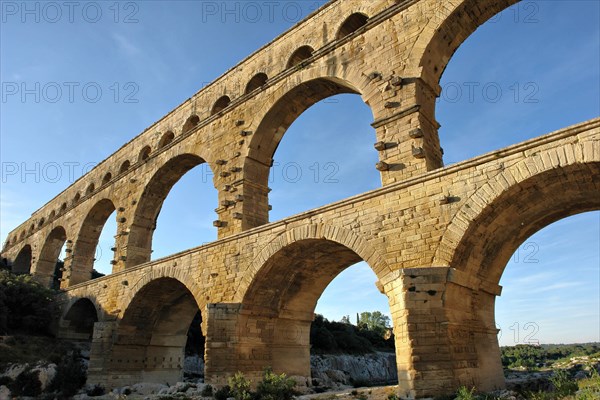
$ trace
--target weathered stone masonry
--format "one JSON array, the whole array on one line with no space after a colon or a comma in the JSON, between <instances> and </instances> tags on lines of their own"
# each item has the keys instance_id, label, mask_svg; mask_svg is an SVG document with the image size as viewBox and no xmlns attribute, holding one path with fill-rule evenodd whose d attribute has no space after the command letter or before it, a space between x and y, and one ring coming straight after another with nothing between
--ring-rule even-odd
<instances>
[{"instance_id":1,"label":"weathered stone masonry","mask_svg":"<svg viewBox=\"0 0 600 400\"><path fill-rule=\"evenodd\" d=\"M494 300L501 290L497 283L510 256L527 237L551 223L572 214L600 208L600 119L590 121L443 169L434 106L440 91L438 81L453 52L478 26L514 1L335 0L249 57L138 136L33 214L9 235L1 254L19 271L28 271L45 284L51 283L55 261L64 242L67 246L63 287L64 314L60 333L77 337L93 326L93 345L89 380L114 385L150 380L174 382L179 379L187 329L198 308L202 311L207 381L219 384L239 370L256 377L266 365L297 376L310 376L308 335L317 299L331 280L347 266L364 259L376 273L380 290L388 297L396 333L400 395L423 396L447 393L462 384L486 390L504 386L494 319ZM278 143L291 123L313 103L338 93L358 93L373 111L382 188L273 223L268 223L268 173ZM187 171L202 162L210 166L219 195L218 218L219 241L153 262L149 262L155 218L172 185ZM102 226L115 209L118 221L113 274L90 282L93 255ZM89 318L90 303L98 315Z\"/></svg>"}]
</instances>

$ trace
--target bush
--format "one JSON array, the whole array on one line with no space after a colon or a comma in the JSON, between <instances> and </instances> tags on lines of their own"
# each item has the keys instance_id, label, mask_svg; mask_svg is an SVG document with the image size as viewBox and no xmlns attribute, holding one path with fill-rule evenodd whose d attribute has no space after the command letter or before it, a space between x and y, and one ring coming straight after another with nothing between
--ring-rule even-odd
<instances>
[{"instance_id":1,"label":"bush","mask_svg":"<svg viewBox=\"0 0 600 400\"><path fill-rule=\"evenodd\" d=\"M456 400L474 400L475 398L474 391L475 393L475 388L467 389L467 387L463 386L461 386L458 390L456 394Z\"/></svg>"},{"instance_id":2,"label":"bush","mask_svg":"<svg viewBox=\"0 0 600 400\"><path fill-rule=\"evenodd\" d=\"M13 395L20 396L38 397L41 393L41 384L39 380L39 373L36 371L26 370L21 373L12 383L9 387Z\"/></svg>"},{"instance_id":3,"label":"bush","mask_svg":"<svg viewBox=\"0 0 600 400\"><path fill-rule=\"evenodd\" d=\"M57 371L56 375L51 383L50 388L54 391L61 392L65 397L70 397L77 393L85 384L87 379L85 368L81 360L81 354L77 351L72 351L61 359L61 360L57 367Z\"/></svg>"},{"instance_id":4,"label":"bush","mask_svg":"<svg viewBox=\"0 0 600 400\"><path fill-rule=\"evenodd\" d=\"M554 374L550 379L551 382L554 388L554 391L558 397L562 398L573 394L578 391L578 386L576 382L571 380L568 375L564 370L556 370Z\"/></svg>"},{"instance_id":5,"label":"bush","mask_svg":"<svg viewBox=\"0 0 600 400\"><path fill-rule=\"evenodd\" d=\"M201 392L201 396L206 397L212 397L213 395L213 387L210 385L205 385Z\"/></svg>"},{"instance_id":6,"label":"bush","mask_svg":"<svg viewBox=\"0 0 600 400\"><path fill-rule=\"evenodd\" d=\"M289 400L293 398L296 393L294 389L297 383L292 379L287 377L285 373L279 375L272 372L271 368L266 368L263 375L263 380L257 385L257 393L259 398L266 400Z\"/></svg>"},{"instance_id":7,"label":"bush","mask_svg":"<svg viewBox=\"0 0 600 400\"><path fill-rule=\"evenodd\" d=\"M251 382L245 378L244 374L238 371L233 377L229 378L229 385L231 388L231 393L236 400L250 400L252 397L250 389L251 387Z\"/></svg>"},{"instance_id":8,"label":"bush","mask_svg":"<svg viewBox=\"0 0 600 400\"><path fill-rule=\"evenodd\" d=\"M54 291L46 288L34 281L32 277L28 275L15 275L7 271L0 271L0 334L19 331L34 334L50 334L49 328L54 318L58 313L58 307L54 300Z\"/></svg>"},{"instance_id":9,"label":"bush","mask_svg":"<svg viewBox=\"0 0 600 400\"><path fill-rule=\"evenodd\" d=\"M230 396L231 398L231 386L227 385L215 391L214 398L217 400L227 400Z\"/></svg>"}]
</instances>

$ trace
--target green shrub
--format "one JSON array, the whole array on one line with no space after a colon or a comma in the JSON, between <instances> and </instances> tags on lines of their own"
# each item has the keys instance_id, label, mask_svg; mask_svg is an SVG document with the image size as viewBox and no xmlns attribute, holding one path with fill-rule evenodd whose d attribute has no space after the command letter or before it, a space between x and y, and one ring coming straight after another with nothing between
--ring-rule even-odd
<instances>
[{"instance_id":1,"label":"green shrub","mask_svg":"<svg viewBox=\"0 0 600 400\"><path fill-rule=\"evenodd\" d=\"M206 397L212 397L213 395L213 387L210 385L205 385L201 392L201 396Z\"/></svg>"},{"instance_id":2,"label":"green shrub","mask_svg":"<svg viewBox=\"0 0 600 400\"><path fill-rule=\"evenodd\" d=\"M81 354L77 351L73 351L63 357L57 367L56 375L52 381L50 386L51 390L61 392L65 397L70 397L77 393L79 389L85 385L87 379L86 370L81 360Z\"/></svg>"},{"instance_id":3,"label":"green shrub","mask_svg":"<svg viewBox=\"0 0 600 400\"><path fill-rule=\"evenodd\" d=\"M554 393L560 398L568 396L574 394L578 391L578 386L576 382L570 379L567 373L563 370L556 370L550 380L554 388Z\"/></svg>"},{"instance_id":4,"label":"green shrub","mask_svg":"<svg viewBox=\"0 0 600 400\"><path fill-rule=\"evenodd\" d=\"M394 393L392 393L388 395L387 400L400 400L400 398Z\"/></svg>"},{"instance_id":5,"label":"green shrub","mask_svg":"<svg viewBox=\"0 0 600 400\"><path fill-rule=\"evenodd\" d=\"M7 271L0 271L0 334L5 334L9 332L25 332L33 334L50 334L49 328L53 320L58 313L58 307L54 300L54 291L50 290L33 280L32 276L26 275L15 275Z\"/></svg>"},{"instance_id":6,"label":"green shrub","mask_svg":"<svg viewBox=\"0 0 600 400\"><path fill-rule=\"evenodd\" d=\"M238 371L233 377L229 378L229 385L231 388L231 393L236 400L250 400L252 397L250 387L251 389L251 382L245 378L244 374Z\"/></svg>"},{"instance_id":7,"label":"green shrub","mask_svg":"<svg viewBox=\"0 0 600 400\"><path fill-rule=\"evenodd\" d=\"M297 383L292 379L288 377L283 373L279 375L272 372L271 368L266 368L263 375L263 380L257 385L257 394L260 399L269 400L289 400L293 398L296 393L294 389Z\"/></svg>"},{"instance_id":8,"label":"green shrub","mask_svg":"<svg viewBox=\"0 0 600 400\"><path fill-rule=\"evenodd\" d=\"M21 373L12 383L9 387L13 395L20 396L24 396L35 397L41 395L41 384L39 380L39 372L30 370L26 370Z\"/></svg>"},{"instance_id":9,"label":"green shrub","mask_svg":"<svg viewBox=\"0 0 600 400\"><path fill-rule=\"evenodd\" d=\"M227 385L215 391L214 396L215 400L227 400L230 396L231 398L231 386Z\"/></svg>"},{"instance_id":10,"label":"green shrub","mask_svg":"<svg viewBox=\"0 0 600 400\"><path fill-rule=\"evenodd\" d=\"M474 400L475 398L474 391L475 393L475 388L468 389L467 387L463 386L461 386L458 390L456 394L456 400Z\"/></svg>"}]
</instances>

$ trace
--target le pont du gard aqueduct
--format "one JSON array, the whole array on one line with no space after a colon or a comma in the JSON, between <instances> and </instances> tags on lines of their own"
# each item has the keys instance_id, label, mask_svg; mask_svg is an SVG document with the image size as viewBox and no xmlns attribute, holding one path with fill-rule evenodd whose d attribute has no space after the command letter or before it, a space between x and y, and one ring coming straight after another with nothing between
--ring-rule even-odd
<instances>
[{"instance_id":1,"label":"le pont du gard aqueduct","mask_svg":"<svg viewBox=\"0 0 600 400\"><path fill-rule=\"evenodd\" d=\"M400 395L414 397L444 394L466 384L485 391L505 387L493 310L501 275L512 253L532 234L557 220L581 212L600 209L600 119L592 120L444 168L435 113L440 77L454 52L480 25L517 1L509 0L333 0L240 63L117 151L41 208L7 236L1 254L15 272L28 272L41 282L50 286L59 251L66 242L66 257L60 286L63 309L58 335L93 338L87 381L112 387L138 382L175 382L181 379L186 333L195 314L201 310L205 350L205 381L219 386L238 370L256 380L266 366L293 376L310 376L309 330L317 300L331 280L345 268L361 260L367 262L378 278L377 288L388 297L394 328ZM276 147L293 121L314 103L339 93L358 93L374 114L381 188L276 222L269 222L268 177ZM204 162L214 171L214 185L218 192L218 240L150 263L155 221L167 194L183 174ZM91 280L94 253L103 224L115 210L118 225L111 276ZM248 83L244 91L230 91L232 81Z\"/></svg>"}]
</instances>

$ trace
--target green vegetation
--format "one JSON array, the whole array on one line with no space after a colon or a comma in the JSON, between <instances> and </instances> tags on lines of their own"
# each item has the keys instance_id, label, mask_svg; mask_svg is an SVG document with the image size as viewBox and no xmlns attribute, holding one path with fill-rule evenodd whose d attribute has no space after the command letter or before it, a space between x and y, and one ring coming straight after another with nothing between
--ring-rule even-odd
<instances>
[{"instance_id":1,"label":"green vegetation","mask_svg":"<svg viewBox=\"0 0 600 400\"><path fill-rule=\"evenodd\" d=\"M57 316L58 308L53 299L54 291L46 288L35 281L28 275L15 275L5 270L0 270L0 334L17 333L23 333L37 335L47 335L52 322Z\"/></svg>"},{"instance_id":2,"label":"green vegetation","mask_svg":"<svg viewBox=\"0 0 600 400\"><path fill-rule=\"evenodd\" d=\"M317 315L311 326L310 339L313 350L317 353L322 353L326 354L335 353L362 354L373 352L377 350L382 351L394 351L394 338L389 327L389 318L376 311L375 313L363 312L358 319L358 326L352 325L347 316L340 322L329 321L321 315Z\"/></svg>"},{"instance_id":3,"label":"green vegetation","mask_svg":"<svg viewBox=\"0 0 600 400\"><path fill-rule=\"evenodd\" d=\"M265 368L263 375L263 379L257 384L257 388L255 392L251 391L252 382L245 378L244 374L239 372L229 379L229 385L218 390L214 395L215 400L223 400L232 397L238 400L291 400L296 393L294 389L296 382L284 374L277 374L273 372L271 368Z\"/></svg>"},{"instance_id":4,"label":"green vegetation","mask_svg":"<svg viewBox=\"0 0 600 400\"><path fill-rule=\"evenodd\" d=\"M596 343L591 343L587 344L559 345L542 345L538 346L530 345L520 345L501 348L502 363L505 368L519 368L534 369L544 367L549 367L558 361L565 361L573 357L592 356L600 356L600 344Z\"/></svg>"}]
</instances>

